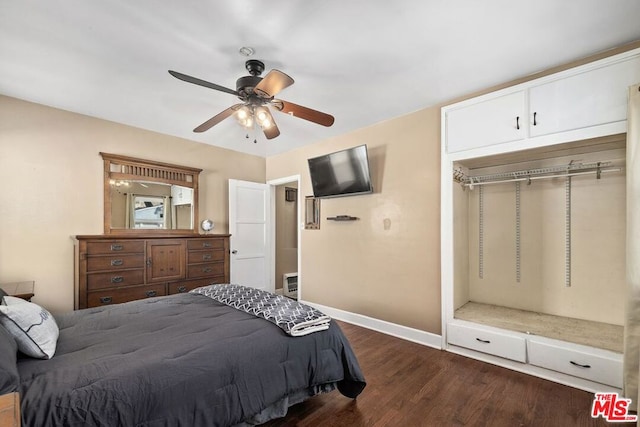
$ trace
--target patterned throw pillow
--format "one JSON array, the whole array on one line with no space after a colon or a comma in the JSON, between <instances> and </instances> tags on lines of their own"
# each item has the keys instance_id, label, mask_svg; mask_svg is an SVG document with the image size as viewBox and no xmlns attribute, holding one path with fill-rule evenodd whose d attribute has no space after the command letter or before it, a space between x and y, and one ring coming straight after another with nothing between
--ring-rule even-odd
<instances>
[{"instance_id":1,"label":"patterned throw pillow","mask_svg":"<svg viewBox=\"0 0 640 427\"><path fill-rule=\"evenodd\" d=\"M52 315L45 309L36 304L14 297L6 296L3 298L5 305L0 305L0 322L11 334L17 342L19 350L26 355L36 358L44 359L48 359L52 358L55 352L59 333L59 329Z\"/></svg>"}]
</instances>

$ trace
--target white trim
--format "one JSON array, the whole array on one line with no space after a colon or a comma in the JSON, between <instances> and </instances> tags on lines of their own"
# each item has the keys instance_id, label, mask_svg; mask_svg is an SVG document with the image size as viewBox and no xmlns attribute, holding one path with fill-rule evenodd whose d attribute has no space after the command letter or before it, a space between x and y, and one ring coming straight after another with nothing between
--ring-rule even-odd
<instances>
[{"instance_id":1,"label":"white trim","mask_svg":"<svg viewBox=\"0 0 640 427\"><path fill-rule=\"evenodd\" d=\"M441 350L441 346L442 340L440 335L435 334L405 326L366 316L306 301L300 301L315 308L335 319L349 323L379 332L430 347Z\"/></svg>"}]
</instances>

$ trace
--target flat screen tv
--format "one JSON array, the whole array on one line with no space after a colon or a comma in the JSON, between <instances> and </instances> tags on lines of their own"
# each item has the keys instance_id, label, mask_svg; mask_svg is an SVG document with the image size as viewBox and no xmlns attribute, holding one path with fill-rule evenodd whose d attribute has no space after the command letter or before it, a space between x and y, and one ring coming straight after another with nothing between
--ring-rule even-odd
<instances>
[{"instance_id":1,"label":"flat screen tv","mask_svg":"<svg viewBox=\"0 0 640 427\"><path fill-rule=\"evenodd\" d=\"M366 144L313 158L308 159L308 162L314 197L321 198L337 197L364 194L373 192L370 176L367 149Z\"/></svg>"}]
</instances>

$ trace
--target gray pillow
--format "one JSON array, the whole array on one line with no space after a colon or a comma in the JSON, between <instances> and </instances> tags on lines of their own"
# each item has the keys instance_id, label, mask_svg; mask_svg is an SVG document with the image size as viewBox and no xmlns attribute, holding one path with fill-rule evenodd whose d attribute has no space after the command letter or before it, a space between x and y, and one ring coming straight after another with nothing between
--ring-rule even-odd
<instances>
[{"instance_id":1,"label":"gray pillow","mask_svg":"<svg viewBox=\"0 0 640 427\"><path fill-rule=\"evenodd\" d=\"M6 329L0 325L0 395L11 392L17 391L19 386L19 375L17 365L17 345L14 339Z\"/></svg>"},{"instance_id":2,"label":"gray pillow","mask_svg":"<svg viewBox=\"0 0 640 427\"><path fill-rule=\"evenodd\" d=\"M20 351L26 355L36 358L45 359L50 359L54 355L57 343L57 339L59 334L59 329L52 315L45 309L36 304L15 297L7 296L3 298L6 305L0 305L0 323L14 338Z\"/></svg>"}]
</instances>

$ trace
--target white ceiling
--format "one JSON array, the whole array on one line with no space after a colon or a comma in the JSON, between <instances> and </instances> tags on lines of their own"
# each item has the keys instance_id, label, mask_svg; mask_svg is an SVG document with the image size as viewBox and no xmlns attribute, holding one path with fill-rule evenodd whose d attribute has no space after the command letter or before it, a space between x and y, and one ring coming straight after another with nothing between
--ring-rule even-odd
<instances>
[{"instance_id":1,"label":"white ceiling","mask_svg":"<svg viewBox=\"0 0 640 427\"><path fill-rule=\"evenodd\" d=\"M0 0L0 94L248 153L269 156L437 104L468 93L640 39L640 0L296 0L193 0L187 1L145 0ZM279 113L273 113L282 135L268 142L260 133L255 143L232 117L202 134L194 134L191 129L238 101L233 95L182 82L167 74L171 69L234 89L236 78L247 74L238 48L251 45L256 52L253 58L265 61L266 72L274 67L295 78L295 84L279 93L279 98L335 115L335 124L328 128Z\"/></svg>"}]
</instances>

